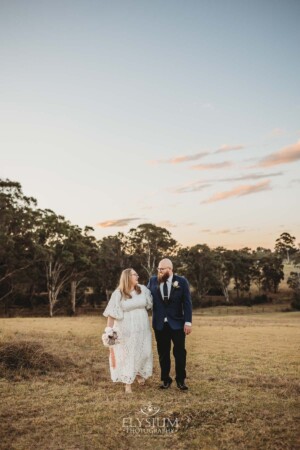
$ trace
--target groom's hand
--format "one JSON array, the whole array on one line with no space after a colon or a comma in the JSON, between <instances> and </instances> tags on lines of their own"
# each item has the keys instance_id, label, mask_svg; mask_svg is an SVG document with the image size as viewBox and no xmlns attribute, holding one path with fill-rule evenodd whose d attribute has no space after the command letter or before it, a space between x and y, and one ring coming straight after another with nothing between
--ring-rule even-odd
<instances>
[{"instance_id":1,"label":"groom's hand","mask_svg":"<svg viewBox=\"0 0 300 450\"><path fill-rule=\"evenodd\" d=\"M184 327L184 333L187 335L191 333L192 331L192 327L188 325L185 324Z\"/></svg>"}]
</instances>

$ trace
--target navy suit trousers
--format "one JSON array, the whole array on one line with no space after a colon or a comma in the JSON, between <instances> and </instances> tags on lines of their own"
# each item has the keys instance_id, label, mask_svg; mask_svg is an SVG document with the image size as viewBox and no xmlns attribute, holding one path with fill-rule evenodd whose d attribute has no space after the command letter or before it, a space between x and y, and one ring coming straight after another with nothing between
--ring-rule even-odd
<instances>
[{"instance_id":1,"label":"navy suit trousers","mask_svg":"<svg viewBox=\"0 0 300 450\"><path fill-rule=\"evenodd\" d=\"M185 334L183 329L175 330L172 329L166 321L162 330L154 330L157 344L157 348L161 370L161 381L171 381L170 374L171 363L170 356L171 346L171 342L173 342L173 354L175 359L175 363L176 381L183 383L186 377L186 361L185 338Z\"/></svg>"}]
</instances>

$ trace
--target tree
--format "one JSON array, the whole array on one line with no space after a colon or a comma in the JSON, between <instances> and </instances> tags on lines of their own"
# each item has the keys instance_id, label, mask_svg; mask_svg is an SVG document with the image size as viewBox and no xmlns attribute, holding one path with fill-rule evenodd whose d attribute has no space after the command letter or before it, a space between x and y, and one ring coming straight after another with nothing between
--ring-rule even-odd
<instances>
[{"instance_id":1,"label":"tree","mask_svg":"<svg viewBox=\"0 0 300 450\"><path fill-rule=\"evenodd\" d=\"M172 237L171 233L167 229L150 224L142 224L135 229L131 229L127 235L126 250L130 256L134 256L134 260L139 267L143 270L148 278L156 272L156 268L160 259L164 257L171 257L176 254L176 250L178 249L178 244Z\"/></svg>"},{"instance_id":2,"label":"tree","mask_svg":"<svg viewBox=\"0 0 300 450\"><path fill-rule=\"evenodd\" d=\"M178 258L181 262L181 270L187 277L192 286L194 287L201 301L213 286L218 285L217 271L218 267L217 260L213 251L205 244L198 244L194 246L180 249L178 254Z\"/></svg>"},{"instance_id":3,"label":"tree","mask_svg":"<svg viewBox=\"0 0 300 450\"><path fill-rule=\"evenodd\" d=\"M35 227L37 218L36 207L36 200L31 197L26 197L23 193L20 183L15 182L8 180L0 180L0 301L4 301L5 311L7 314L9 305L18 289L18 282L26 269L33 266L36 258L34 242Z\"/></svg>"},{"instance_id":4,"label":"tree","mask_svg":"<svg viewBox=\"0 0 300 450\"><path fill-rule=\"evenodd\" d=\"M262 262L264 258L271 255L272 251L268 249L261 247L257 247L257 249L256 250L252 252L253 258L253 263L251 269L251 281L257 286L259 295L261 291L263 279Z\"/></svg>"},{"instance_id":5,"label":"tree","mask_svg":"<svg viewBox=\"0 0 300 450\"><path fill-rule=\"evenodd\" d=\"M74 273L74 255L68 245L68 240L75 228L62 216L56 214L47 208L46 210L39 210L39 224L37 232L38 236L37 244L39 249L39 258L42 262L45 271L47 288L49 303L49 313L51 318L54 313L54 307L57 303L59 299L59 295L66 284L70 282Z\"/></svg>"},{"instance_id":6,"label":"tree","mask_svg":"<svg viewBox=\"0 0 300 450\"><path fill-rule=\"evenodd\" d=\"M290 261L290 256L297 251L296 247L295 246L295 242L296 238L288 233L287 232L283 232L278 239L276 239L275 251L279 254L284 258L286 255L287 262L289 265Z\"/></svg>"},{"instance_id":7,"label":"tree","mask_svg":"<svg viewBox=\"0 0 300 450\"><path fill-rule=\"evenodd\" d=\"M233 250L227 252L228 266L231 266L230 272L234 281L234 288L236 291L236 297L240 299L240 293L248 292L250 291L251 277L251 268L253 263L253 259L249 248L246 247L240 250Z\"/></svg>"},{"instance_id":8,"label":"tree","mask_svg":"<svg viewBox=\"0 0 300 450\"><path fill-rule=\"evenodd\" d=\"M295 309L300 310L300 272L296 272L292 271L287 281L288 286L293 290L293 298L291 304L291 306Z\"/></svg>"},{"instance_id":9,"label":"tree","mask_svg":"<svg viewBox=\"0 0 300 450\"><path fill-rule=\"evenodd\" d=\"M262 269L263 275L262 286L265 291L275 292L274 293L278 292L278 288L280 283L284 278L283 265L281 258L274 254L267 258L267 257L262 260Z\"/></svg>"},{"instance_id":10,"label":"tree","mask_svg":"<svg viewBox=\"0 0 300 450\"><path fill-rule=\"evenodd\" d=\"M227 302L229 302L229 289L230 282L233 276L233 267L230 258L231 255L229 251L223 247L218 247L214 250L214 254L217 262L216 275L218 282L222 290L224 296Z\"/></svg>"},{"instance_id":11,"label":"tree","mask_svg":"<svg viewBox=\"0 0 300 450\"><path fill-rule=\"evenodd\" d=\"M89 235L89 232L93 230L91 227L87 227L83 230L76 226L72 226L68 236L64 244L65 250L72 254L72 261L69 261L68 268L71 274L70 277L70 288L71 310L71 314L74 315L76 310L76 295L78 287L85 282L87 286L91 279L91 272L93 272L98 261L99 253L99 249L95 237Z\"/></svg>"},{"instance_id":12,"label":"tree","mask_svg":"<svg viewBox=\"0 0 300 450\"><path fill-rule=\"evenodd\" d=\"M251 270L251 276L252 280L258 286L259 292L261 288L265 291L277 293L280 282L284 279L283 265L281 257L275 253L270 253L266 252L265 254L253 254L254 261Z\"/></svg>"},{"instance_id":13,"label":"tree","mask_svg":"<svg viewBox=\"0 0 300 450\"><path fill-rule=\"evenodd\" d=\"M105 237L98 243L99 247L98 256L98 279L97 284L101 291L105 291L108 300L112 290L116 288L122 270L126 268L129 263L129 259L125 252L124 245L125 236L121 233L116 234L118 235Z\"/></svg>"}]
</instances>

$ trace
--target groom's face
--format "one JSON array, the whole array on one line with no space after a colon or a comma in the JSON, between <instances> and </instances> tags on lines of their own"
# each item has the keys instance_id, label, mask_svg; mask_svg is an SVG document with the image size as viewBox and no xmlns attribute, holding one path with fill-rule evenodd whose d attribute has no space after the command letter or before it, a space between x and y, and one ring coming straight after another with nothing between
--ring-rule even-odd
<instances>
[{"instance_id":1,"label":"groom's face","mask_svg":"<svg viewBox=\"0 0 300 450\"><path fill-rule=\"evenodd\" d=\"M164 267L159 266L158 269L158 279L159 283L164 282L169 278L171 274L170 269L169 267Z\"/></svg>"}]
</instances>

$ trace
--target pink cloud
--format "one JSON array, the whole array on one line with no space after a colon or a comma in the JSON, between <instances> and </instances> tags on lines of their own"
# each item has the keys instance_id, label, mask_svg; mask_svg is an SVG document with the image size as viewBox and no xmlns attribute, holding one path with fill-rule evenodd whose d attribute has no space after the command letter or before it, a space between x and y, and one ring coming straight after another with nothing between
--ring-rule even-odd
<instances>
[{"instance_id":1,"label":"pink cloud","mask_svg":"<svg viewBox=\"0 0 300 450\"><path fill-rule=\"evenodd\" d=\"M291 163L300 160L300 141L295 144L284 148L267 156L260 160L260 162L254 167L269 167L277 165Z\"/></svg>"},{"instance_id":2,"label":"pink cloud","mask_svg":"<svg viewBox=\"0 0 300 450\"><path fill-rule=\"evenodd\" d=\"M206 156L210 153L206 152L200 152L200 153L189 155L174 157L169 159L161 160L155 160L151 161L151 163L158 164L177 164L189 161L197 160Z\"/></svg>"},{"instance_id":3,"label":"pink cloud","mask_svg":"<svg viewBox=\"0 0 300 450\"><path fill-rule=\"evenodd\" d=\"M202 164L191 166L191 169L198 170L204 170L217 169L221 169L227 167L232 166L232 163L228 161L226 161L218 163Z\"/></svg>"},{"instance_id":4,"label":"pink cloud","mask_svg":"<svg viewBox=\"0 0 300 450\"><path fill-rule=\"evenodd\" d=\"M129 225L129 223L133 221L139 220L142 218L125 218L121 219L113 220L109 220L102 222L98 223L97 226L102 228L113 227L121 227Z\"/></svg>"},{"instance_id":5,"label":"pink cloud","mask_svg":"<svg viewBox=\"0 0 300 450\"><path fill-rule=\"evenodd\" d=\"M169 220L164 220L166 221L162 221L158 223L157 222L157 226L165 228L172 227L176 227L177 225L170 222Z\"/></svg>"},{"instance_id":6,"label":"pink cloud","mask_svg":"<svg viewBox=\"0 0 300 450\"><path fill-rule=\"evenodd\" d=\"M266 136L269 138L273 138L280 137L286 134L286 131L284 129L280 128L275 128Z\"/></svg>"},{"instance_id":7,"label":"pink cloud","mask_svg":"<svg viewBox=\"0 0 300 450\"><path fill-rule=\"evenodd\" d=\"M283 175L283 172L274 172L276 173L262 174L264 173L258 174L247 174L237 177L227 178L216 180L213 181L225 182L223 181L235 181L250 180L254 180L268 177L272 177L279 176Z\"/></svg>"},{"instance_id":8,"label":"pink cloud","mask_svg":"<svg viewBox=\"0 0 300 450\"><path fill-rule=\"evenodd\" d=\"M229 145L223 145L213 153L220 153L232 151L244 149L245 147L242 145L231 146Z\"/></svg>"},{"instance_id":9,"label":"pink cloud","mask_svg":"<svg viewBox=\"0 0 300 450\"><path fill-rule=\"evenodd\" d=\"M182 193L197 192L205 188L210 186L210 184L204 184L204 183L200 181L201 182L195 182L187 184L183 186L177 188L173 188L169 189L170 192L175 193Z\"/></svg>"},{"instance_id":10,"label":"pink cloud","mask_svg":"<svg viewBox=\"0 0 300 450\"><path fill-rule=\"evenodd\" d=\"M229 191L222 192L214 194L212 197L207 200L202 202L203 203L212 203L218 201L224 200L233 197L239 197L252 194L271 189L270 184L270 180L265 180L265 181L258 183L254 185L246 185L238 186L235 188Z\"/></svg>"}]
</instances>

